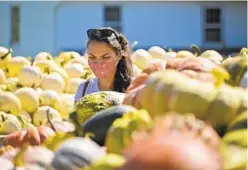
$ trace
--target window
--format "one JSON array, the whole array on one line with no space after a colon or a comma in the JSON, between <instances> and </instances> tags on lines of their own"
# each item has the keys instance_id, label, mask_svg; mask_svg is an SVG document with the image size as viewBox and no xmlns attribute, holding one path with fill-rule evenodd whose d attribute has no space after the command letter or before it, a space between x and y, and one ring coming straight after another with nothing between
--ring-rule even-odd
<instances>
[{"instance_id":1,"label":"window","mask_svg":"<svg viewBox=\"0 0 248 170\"><path fill-rule=\"evenodd\" d=\"M220 23L220 9L216 8L218 9L207 9L206 12L206 22L209 23Z\"/></svg>"},{"instance_id":2,"label":"window","mask_svg":"<svg viewBox=\"0 0 248 170\"><path fill-rule=\"evenodd\" d=\"M111 27L115 29L119 32L123 31L122 30L121 23L121 10L120 6L105 6L104 11L104 26L109 27Z\"/></svg>"},{"instance_id":3,"label":"window","mask_svg":"<svg viewBox=\"0 0 248 170\"><path fill-rule=\"evenodd\" d=\"M220 8L207 8L205 11L205 41L208 42L220 43L222 41L221 32L221 12Z\"/></svg>"},{"instance_id":4,"label":"window","mask_svg":"<svg viewBox=\"0 0 248 170\"><path fill-rule=\"evenodd\" d=\"M13 6L11 9L11 42L12 44L19 43L20 37L20 10L19 6Z\"/></svg>"},{"instance_id":5,"label":"window","mask_svg":"<svg viewBox=\"0 0 248 170\"><path fill-rule=\"evenodd\" d=\"M221 41L220 30L221 29L206 29L206 39L205 37L206 41L211 42L220 42Z\"/></svg>"}]
</instances>

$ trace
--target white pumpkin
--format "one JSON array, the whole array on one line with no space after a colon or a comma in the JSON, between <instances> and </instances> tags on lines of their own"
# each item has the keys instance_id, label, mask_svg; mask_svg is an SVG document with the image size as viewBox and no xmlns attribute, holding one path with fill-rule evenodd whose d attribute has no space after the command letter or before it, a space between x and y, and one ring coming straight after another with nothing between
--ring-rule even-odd
<instances>
[{"instance_id":1,"label":"white pumpkin","mask_svg":"<svg viewBox=\"0 0 248 170\"><path fill-rule=\"evenodd\" d=\"M6 76L4 71L0 68L0 84L4 84L6 80Z\"/></svg>"},{"instance_id":2,"label":"white pumpkin","mask_svg":"<svg viewBox=\"0 0 248 170\"><path fill-rule=\"evenodd\" d=\"M22 108L21 102L19 98L17 96L10 92L1 92L0 95L0 110L8 113L9 112L15 115L17 115L21 112Z\"/></svg>"},{"instance_id":3,"label":"white pumpkin","mask_svg":"<svg viewBox=\"0 0 248 170\"><path fill-rule=\"evenodd\" d=\"M71 79L70 79L67 85L66 92L67 93L71 94L75 94L77 91L80 84L86 80L79 78L73 78Z\"/></svg>"},{"instance_id":4,"label":"white pumpkin","mask_svg":"<svg viewBox=\"0 0 248 170\"><path fill-rule=\"evenodd\" d=\"M85 72L85 71L82 65L77 63L73 64L68 65L70 66L65 67L66 72L67 72L69 77L72 78L79 78L83 76L84 76Z\"/></svg>"},{"instance_id":5,"label":"white pumpkin","mask_svg":"<svg viewBox=\"0 0 248 170\"><path fill-rule=\"evenodd\" d=\"M53 60L53 58L51 54L47 52L39 52L35 57L35 61L44 60Z\"/></svg>"},{"instance_id":6,"label":"white pumpkin","mask_svg":"<svg viewBox=\"0 0 248 170\"><path fill-rule=\"evenodd\" d=\"M26 58L21 56L19 56L11 58L9 62L6 65L6 69L7 67L6 73L7 77L17 77L17 76L19 72L22 68L23 67L26 65L31 65L30 61Z\"/></svg>"},{"instance_id":7,"label":"white pumpkin","mask_svg":"<svg viewBox=\"0 0 248 170\"><path fill-rule=\"evenodd\" d=\"M54 107L55 102L59 97L58 93L56 91L52 90L45 90L40 93L40 97L39 97L41 100L40 106L49 106Z\"/></svg>"},{"instance_id":8,"label":"white pumpkin","mask_svg":"<svg viewBox=\"0 0 248 170\"><path fill-rule=\"evenodd\" d=\"M152 46L152 47L148 49L149 54L154 58L156 58L161 59L165 57L166 51L162 48L158 46Z\"/></svg>"},{"instance_id":9,"label":"white pumpkin","mask_svg":"<svg viewBox=\"0 0 248 170\"><path fill-rule=\"evenodd\" d=\"M24 66L20 71L18 75L18 79L20 84L24 87L31 87L33 88L38 87L41 82L42 78L42 73L40 69L38 67L34 66Z\"/></svg>"},{"instance_id":10,"label":"white pumpkin","mask_svg":"<svg viewBox=\"0 0 248 170\"><path fill-rule=\"evenodd\" d=\"M37 109L37 110L33 115L33 122L35 126L39 126L42 125L47 124L48 120L47 118L47 114L48 114L51 121L62 121L62 119L58 111L51 107L47 106L42 106Z\"/></svg>"},{"instance_id":11,"label":"white pumpkin","mask_svg":"<svg viewBox=\"0 0 248 170\"><path fill-rule=\"evenodd\" d=\"M22 104L22 109L27 112L30 113L32 113L36 111L36 110L39 106L39 97L35 90L31 88L27 87L23 87L25 88L21 88L16 91L15 94L20 100Z\"/></svg>"},{"instance_id":12,"label":"white pumpkin","mask_svg":"<svg viewBox=\"0 0 248 170\"><path fill-rule=\"evenodd\" d=\"M152 57L146 50L142 49L140 49L136 50L132 55L131 58L134 64L140 68L141 69L143 69L147 67L148 63L152 58Z\"/></svg>"},{"instance_id":13,"label":"white pumpkin","mask_svg":"<svg viewBox=\"0 0 248 170\"><path fill-rule=\"evenodd\" d=\"M63 78L62 78L60 74L56 73L50 73L52 74L47 74L43 75L43 78L41 83L40 86L43 90L53 90L57 92L58 93L63 93L65 89L66 85Z\"/></svg>"}]
</instances>

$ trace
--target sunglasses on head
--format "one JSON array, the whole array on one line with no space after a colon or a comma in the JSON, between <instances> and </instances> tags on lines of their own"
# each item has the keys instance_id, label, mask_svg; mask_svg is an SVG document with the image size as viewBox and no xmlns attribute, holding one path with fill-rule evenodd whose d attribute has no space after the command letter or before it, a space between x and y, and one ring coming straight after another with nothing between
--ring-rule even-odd
<instances>
[{"instance_id":1,"label":"sunglasses on head","mask_svg":"<svg viewBox=\"0 0 248 170\"><path fill-rule=\"evenodd\" d=\"M95 37L103 39L106 38L113 36L111 35L114 34L116 38L118 37L115 32L116 31L114 31L110 29L105 28L103 29L91 29L87 30L87 35L89 38L93 38Z\"/></svg>"}]
</instances>

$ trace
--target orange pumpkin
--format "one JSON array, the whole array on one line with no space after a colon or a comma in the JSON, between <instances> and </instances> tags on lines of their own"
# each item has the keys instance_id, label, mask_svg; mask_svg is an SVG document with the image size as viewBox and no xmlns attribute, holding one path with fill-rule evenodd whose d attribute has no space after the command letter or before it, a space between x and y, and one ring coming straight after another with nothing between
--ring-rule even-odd
<instances>
[{"instance_id":1,"label":"orange pumpkin","mask_svg":"<svg viewBox=\"0 0 248 170\"><path fill-rule=\"evenodd\" d=\"M182 117L184 116L174 114L159 118L156 122L155 126L151 133L146 133L142 132L135 135L132 143L128 146L124 152L124 157L126 158L126 162L119 170L161 170L168 169L173 170L196 169L210 169L214 170L221 169L222 162L219 149L220 145L220 140L216 132L209 126L191 116L187 117Z\"/></svg>"},{"instance_id":2,"label":"orange pumpkin","mask_svg":"<svg viewBox=\"0 0 248 170\"><path fill-rule=\"evenodd\" d=\"M6 137L3 142L3 144L4 146L9 145L15 147L21 147L25 144L28 143L31 145L40 145L49 137L55 134L54 130L51 128L47 126L42 126L38 127L31 127L17 131L6 136Z\"/></svg>"},{"instance_id":3,"label":"orange pumpkin","mask_svg":"<svg viewBox=\"0 0 248 170\"><path fill-rule=\"evenodd\" d=\"M167 68L170 69L174 69L178 71L187 70L192 70L200 72L207 72L212 71L210 70L214 68L221 67L211 61L205 58L200 57L196 57L194 58L177 58L168 60L166 69Z\"/></svg>"},{"instance_id":4,"label":"orange pumpkin","mask_svg":"<svg viewBox=\"0 0 248 170\"><path fill-rule=\"evenodd\" d=\"M160 71L164 70L159 63L151 63L148 67L143 70L140 75L135 78L126 91L126 93L128 93L138 87L145 83L146 80L148 79L149 75L153 73L154 72Z\"/></svg>"}]
</instances>

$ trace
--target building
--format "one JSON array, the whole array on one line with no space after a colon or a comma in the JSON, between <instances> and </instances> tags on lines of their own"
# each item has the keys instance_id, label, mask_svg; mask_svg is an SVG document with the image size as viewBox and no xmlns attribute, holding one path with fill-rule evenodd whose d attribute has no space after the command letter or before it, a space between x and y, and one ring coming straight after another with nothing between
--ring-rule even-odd
<instances>
[{"instance_id":1,"label":"building","mask_svg":"<svg viewBox=\"0 0 248 170\"><path fill-rule=\"evenodd\" d=\"M191 44L195 44L204 49L217 49L221 51L236 50L247 45L247 2L215 1L217 2L174 2L170 1L158 2L90 2L83 1L69 2L62 1L52 2L34 2L24 1L14 2L10 1L8 2L0 2L0 45L13 48L16 55L33 56L41 51L48 51L55 55L59 52L65 50L76 50L82 53L85 48L86 34L86 30L94 27L111 26L123 32L128 38L131 43L135 41L139 42L136 48L148 48L153 45L165 46L169 48L178 49L187 49Z\"/></svg>"}]
</instances>

